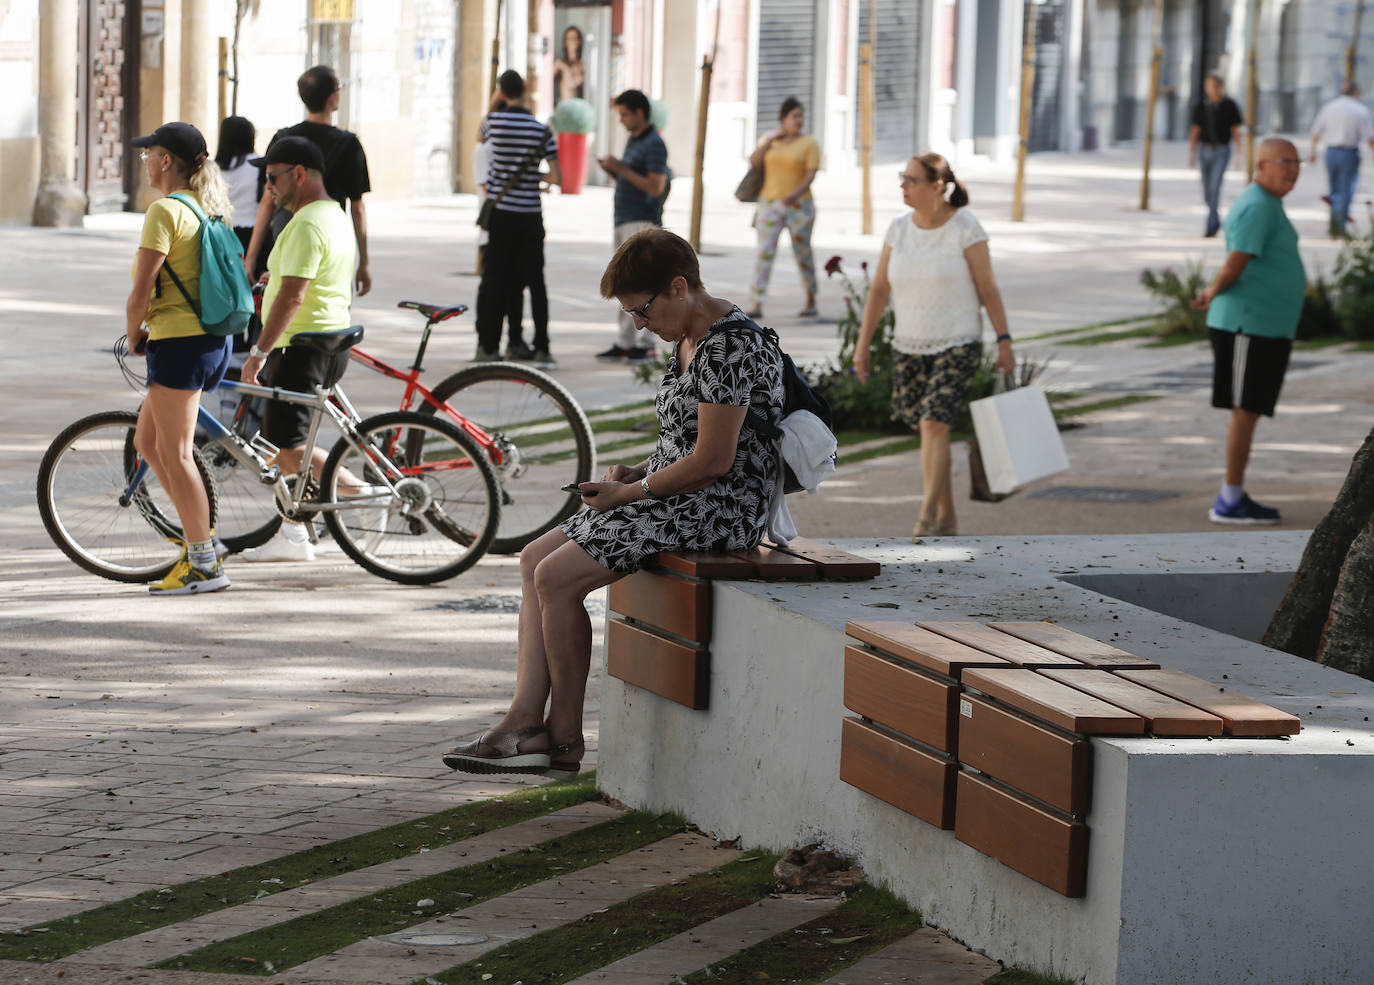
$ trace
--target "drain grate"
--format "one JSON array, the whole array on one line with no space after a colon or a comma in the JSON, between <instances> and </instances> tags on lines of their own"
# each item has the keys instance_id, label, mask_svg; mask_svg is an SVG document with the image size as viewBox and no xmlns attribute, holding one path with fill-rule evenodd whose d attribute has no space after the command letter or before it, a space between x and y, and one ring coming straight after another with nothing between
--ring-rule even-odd
<instances>
[{"instance_id":1,"label":"drain grate","mask_svg":"<svg viewBox=\"0 0 1374 985\"><path fill-rule=\"evenodd\" d=\"M1055 486L1027 495L1028 499L1049 499L1074 501L1148 504L1160 502L1180 496L1180 492L1168 490L1085 486Z\"/></svg>"}]
</instances>

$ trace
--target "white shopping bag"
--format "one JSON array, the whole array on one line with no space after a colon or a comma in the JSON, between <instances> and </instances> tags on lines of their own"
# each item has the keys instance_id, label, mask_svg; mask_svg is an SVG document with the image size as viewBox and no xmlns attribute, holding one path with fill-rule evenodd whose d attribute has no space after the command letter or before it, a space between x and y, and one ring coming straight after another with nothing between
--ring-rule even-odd
<instances>
[{"instance_id":1,"label":"white shopping bag","mask_svg":"<svg viewBox=\"0 0 1374 985\"><path fill-rule=\"evenodd\" d=\"M1038 386L1030 385L971 402L969 406L989 488L995 494L1006 494L1025 484L1068 469L1069 465L1064 446L1044 392Z\"/></svg>"}]
</instances>

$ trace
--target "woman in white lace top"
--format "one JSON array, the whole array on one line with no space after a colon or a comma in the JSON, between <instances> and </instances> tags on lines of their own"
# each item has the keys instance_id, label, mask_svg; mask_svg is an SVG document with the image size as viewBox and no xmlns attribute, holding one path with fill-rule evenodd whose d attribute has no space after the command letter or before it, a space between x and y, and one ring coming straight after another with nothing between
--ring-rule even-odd
<instances>
[{"instance_id":1,"label":"woman in white lace top","mask_svg":"<svg viewBox=\"0 0 1374 985\"><path fill-rule=\"evenodd\" d=\"M853 361L859 380L867 382L871 365L870 345L882 314L890 302L894 312L892 404L894 418L911 426L920 436L923 494L921 515L913 531L913 537L952 535L957 532L952 486L950 432L965 401L967 389L982 359L982 309L986 311L997 338L997 369L1010 376L1015 366L1005 311L993 274L986 234L974 215L964 209L969 196L942 156L932 153L911 158L900 177L903 200L913 211L894 220L888 230L865 308Z\"/></svg>"}]
</instances>

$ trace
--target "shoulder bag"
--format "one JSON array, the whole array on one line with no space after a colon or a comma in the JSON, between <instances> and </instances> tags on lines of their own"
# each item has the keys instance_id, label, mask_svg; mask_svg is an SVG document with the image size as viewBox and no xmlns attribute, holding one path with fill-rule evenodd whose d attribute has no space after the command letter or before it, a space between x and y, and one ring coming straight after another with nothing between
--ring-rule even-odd
<instances>
[{"instance_id":1,"label":"shoulder bag","mask_svg":"<svg viewBox=\"0 0 1374 985\"><path fill-rule=\"evenodd\" d=\"M489 196L482 204L475 223L483 230L489 230L496 207L506 195L521 179L525 173L541 156L550 133L549 129L545 126L538 143L521 163L516 172L495 197Z\"/></svg>"}]
</instances>

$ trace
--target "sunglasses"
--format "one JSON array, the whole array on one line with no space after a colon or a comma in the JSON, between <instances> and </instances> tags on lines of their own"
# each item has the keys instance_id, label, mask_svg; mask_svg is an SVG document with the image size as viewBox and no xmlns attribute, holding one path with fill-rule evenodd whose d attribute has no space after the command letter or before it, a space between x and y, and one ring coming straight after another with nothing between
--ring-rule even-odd
<instances>
[{"instance_id":1,"label":"sunglasses","mask_svg":"<svg viewBox=\"0 0 1374 985\"><path fill-rule=\"evenodd\" d=\"M294 170L294 165L275 172L265 172L266 182L270 185L274 185L277 178Z\"/></svg>"},{"instance_id":2,"label":"sunglasses","mask_svg":"<svg viewBox=\"0 0 1374 985\"><path fill-rule=\"evenodd\" d=\"M649 300L639 307L632 309L621 309L623 313L633 318L637 318L646 322L648 321L647 311L652 304L662 293L662 288L651 296Z\"/></svg>"}]
</instances>

